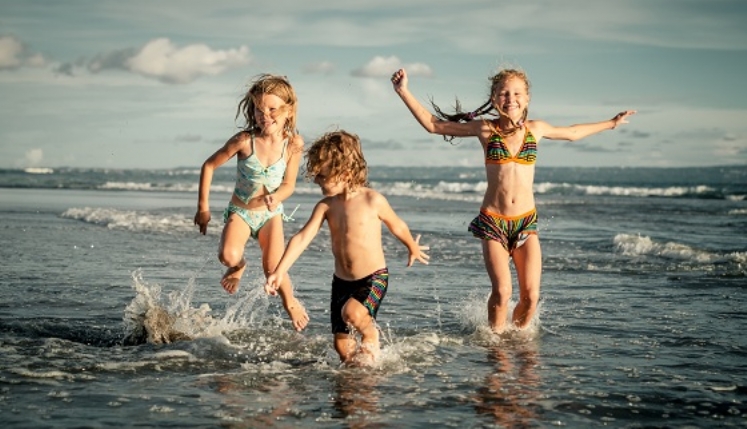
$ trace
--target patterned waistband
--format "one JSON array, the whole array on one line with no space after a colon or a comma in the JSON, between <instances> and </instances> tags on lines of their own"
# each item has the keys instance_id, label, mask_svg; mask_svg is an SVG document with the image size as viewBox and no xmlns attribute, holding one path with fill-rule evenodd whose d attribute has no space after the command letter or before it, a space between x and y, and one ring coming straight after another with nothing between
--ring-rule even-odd
<instances>
[{"instance_id":1,"label":"patterned waistband","mask_svg":"<svg viewBox=\"0 0 747 429\"><path fill-rule=\"evenodd\" d=\"M494 218L498 218L509 221L514 220L522 219L536 214L536 208L533 209L523 214L515 216L507 216L489 211L490 210L482 209L480 211L481 213Z\"/></svg>"}]
</instances>

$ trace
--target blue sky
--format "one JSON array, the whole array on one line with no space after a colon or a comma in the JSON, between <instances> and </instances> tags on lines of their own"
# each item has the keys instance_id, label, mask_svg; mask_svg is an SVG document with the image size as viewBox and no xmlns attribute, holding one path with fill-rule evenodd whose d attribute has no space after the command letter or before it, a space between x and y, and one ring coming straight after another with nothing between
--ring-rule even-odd
<instances>
[{"instance_id":1,"label":"blue sky","mask_svg":"<svg viewBox=\"0 0 747 429\"><path fill-rule=\"evenodd\" d=\"M253 76L265 72L287 75L300 96L298 126L307 143L325 132L339 127L360 135L370 165L482 165L478 141L466 139L453 146L423 131L391 89L388 77L398 67L409 69L412 92L426 103L430 97L443 107L452 106L456 95L465 107L475 107L488 98L488 78L501 66L521 67L532 82L530 116L558 125L606 120L625 108L639 111L625 127L572 143L542 140L539 155L539 166L694 166L747 164L747 2L740 0L631 0L619 2L587 0L506 2L486 1L399 0L351 1L324 0L226 1L0 0L0 168L49 167L162 168L197 167L237 130L236 105Z\"/></svg>"}]
</instances>

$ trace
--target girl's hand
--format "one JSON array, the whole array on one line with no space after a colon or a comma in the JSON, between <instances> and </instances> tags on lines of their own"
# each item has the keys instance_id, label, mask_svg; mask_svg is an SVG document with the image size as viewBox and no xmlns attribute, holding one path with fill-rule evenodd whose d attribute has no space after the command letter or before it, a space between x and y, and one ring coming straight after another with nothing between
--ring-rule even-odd
<instances>
[{"instance_id":1,"label":"girl's hand","mask_svg":"<svg viewBox=\"0 0 747 429\"><path fill-rule=\"evenodd\" d=\"M407 72L403 69L399 69L392 75L391 80L394 90L397 91L401 89L407 88L408 81Z\"/></svg>"},{"instance_id":2,"label":"girl's hand","mask_svg":"<svg viewBox=\"0 0 747 429\"><path fill-rule=\"evenodd\" d=\"M614 123L612 129L614 129L619 125L628 123L627 118L632 115L638 112L634 110L627 110L617 114L612 120Z\"/></svg>"},{"instance_id":3,"label":"girl's hand","mask_svg":"<svg viewBox=\"0 0 747 429\"><path fill-rule=\"evenodd\" d=\"M275 210L279 204L275 202L273 195L266 195L264 198L264 203L266 204L267 210L271 212Z\"/></svg>"},{"instance_id":4,"label":"girl's hand","mask_svg":"<svg viewBox=\"0 0 747 429\"><path fill-rule=\"evenodd\" d=\"M198 211L194 217L194 224L199 226L199 230L201 234L206 235L208 224L211 219L211 214L209 210L203 211Z\"/></svg>"},{"instance_id":5,"label":"girl's hand","mask_svg":"<svg viewBox=\"0 0 747 429\"><path fill-rule=\"evenodd\" d=\"M416 259L425 265L428 265L428 261L430 257L423 250L429 250L429 246L424 246L419 244L419 241L422 235L417 235L415 239L415 244L417 247L417 252L410 251L409 259L407 266L411 267Z\"/></svg>"}]
</instances>

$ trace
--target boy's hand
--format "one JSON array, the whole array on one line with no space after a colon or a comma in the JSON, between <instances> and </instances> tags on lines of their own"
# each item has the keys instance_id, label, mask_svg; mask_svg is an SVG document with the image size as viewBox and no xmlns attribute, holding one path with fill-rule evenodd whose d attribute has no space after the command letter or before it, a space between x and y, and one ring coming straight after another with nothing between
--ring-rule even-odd
<instances>
[{"instance_id":1,"label":"boy's hand","mask_svg":"<svg viewBox=\"0 0 747 429\"><path fill-rule=\"evenodd\" d=\"M411 267L416 259L423 264L428 265L429 256L423 250L429 250L429 246L424 246L419 244L419 241L422 235L417 235L415 239L415 245L417 246L417 250L414 253L411 248L410 251L409 258L407 266Z\"/></svg>"},{"instance_id":2,"label":"boy's hand","mask_svg":"<svg viewBox=\"0 0 747 429\"><path fill-rule=\"evenodd\" d=\"M278 293L277 290L282 281L285 276L281 273L276 272L269 275L264 286L265 292L269 295L275 296Z\"/></svg>"},{"instance_id":3,"label":"boy's hand","mask_svg":"<svg viewBox=\"0 0 747 429\"><path fill-rule=\"evenodd\" d=\"M194 218L194 224L199 226L199 230L201 234L206 235L208 223L210 222L211 218L211 214L209 210L203 211L198 211Z\"/></svg>"}]
</instances>

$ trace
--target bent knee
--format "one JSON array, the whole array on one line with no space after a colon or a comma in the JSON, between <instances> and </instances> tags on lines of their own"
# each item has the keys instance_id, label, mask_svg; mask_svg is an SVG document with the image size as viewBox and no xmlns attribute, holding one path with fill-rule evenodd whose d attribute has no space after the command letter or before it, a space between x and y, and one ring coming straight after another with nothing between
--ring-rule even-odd
<instances>
[{"instance_id":1,"label":"bent knee","mask_svg":"<svg viewBox=\"0 0 747 429\"><path fill-rule=\"evenodd\" d=\"M220 249L218 256L219 261L224 265L228 267L234 267L240 264L243 258L243 252L232 249Z\"/></svg>"},{"instance_id":2,"label":"bent knee","mask_svg":"<svg viewBox=\"0 0 747 429\"><path fill-rule=\"evenodd\" d=\"M345 323L353 326L359 329L363 328L371 322L372 318L365 306L364 306L357 301L351 299L342 309L342 317Z\"/></svg>"},{"instance_id":3,"label":"bent knee","mask_svg":"<svg viewBox=\"0 0 747 429\"><path fill-rule=\"evenodd\" d=\"M342 316L343 320L346 324L351 325L358 327L367 321L366 319L369 317L367 313L366 314L362 314L356 311L343 311Z\"/></svg>"}]
</instances>

